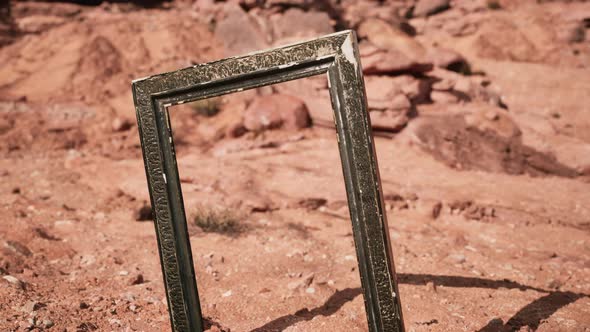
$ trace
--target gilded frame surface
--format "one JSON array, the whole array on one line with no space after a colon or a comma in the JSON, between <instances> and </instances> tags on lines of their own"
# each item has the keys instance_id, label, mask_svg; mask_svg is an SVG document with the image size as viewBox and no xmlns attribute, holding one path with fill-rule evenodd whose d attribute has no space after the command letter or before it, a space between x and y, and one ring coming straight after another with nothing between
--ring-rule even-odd
<instances>
[{"instance_id":1,"label":"gilded frame surface","mask_svg":"<svg viewBox=\"0 0 590 332\"><path fill-rule=\"evenodd\" d=\"M381 189L381 185L367 106L365 89L355 33L349 30L325 36L309 41L198 65L133 81L132 87L147 178L172 328L173 332L203 331L202 318L187 227L181 188L168 112L169 106L320 74L327 73L342 165L369 328L371 332L383 331L392 332L405 331Z\"/></svg>"}]
</instances>

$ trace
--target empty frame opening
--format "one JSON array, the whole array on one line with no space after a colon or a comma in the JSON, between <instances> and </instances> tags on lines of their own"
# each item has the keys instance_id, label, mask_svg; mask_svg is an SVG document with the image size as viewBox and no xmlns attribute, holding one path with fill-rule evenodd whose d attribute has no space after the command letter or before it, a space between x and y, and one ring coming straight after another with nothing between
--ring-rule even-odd
<instances>
[{"instance_id":1,"label":"empty frame opening","mask_svg":"<svg viewBox=\"0 0 590 332\"><path fill-rule=\"evenodd\" d=\"M200 300L203 316L211 323L239 331L278 331L293 327L303 330L325 331L344 330L368 330L351 225L326 75L319 75L169 107L169 111Z\"/></svg>"}]
</instances>

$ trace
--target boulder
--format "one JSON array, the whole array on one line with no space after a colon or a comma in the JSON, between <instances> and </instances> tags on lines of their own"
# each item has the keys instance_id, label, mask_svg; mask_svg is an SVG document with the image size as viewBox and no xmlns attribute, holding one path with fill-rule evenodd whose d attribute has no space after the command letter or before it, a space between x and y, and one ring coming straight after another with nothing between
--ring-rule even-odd
<instances>
[{"instance_id":1,"label":"boulder","mask_svg":"<svg viewBox=\"0 0 590 332\"><path fill-rule=\"evenodd\" d=\"M255 98L245 111L244 118L244 127L250 131L260 131L268 129L272 129L281 127L293 130L308 127L311 123L308 110L304 102L300 99L296 97L288 95L274 94L276 95L260 96Z\"/></svg>"},{"instance_id":2,"label":"boulder","mask_svg":"<svg viewBox=\"0 0 590 332\"><path fill-rule=\"evenodd\" d=\"M365 80L367 95L369 109L383 110L387 109L394 110L409 109L412 104L418 104L428 102L431 89L431 80L427 79L418 79L408 75L403 75L394 77L386 76L367 76Z\"/></svg>"},{"instance_id":3,"label":"boulder","mask_svg":"<svg viewBox=\"0 0 590 332\"><path fill-rule=\"evenodd\" d=\"M368 103L369 109L378 110L383 110L397 108L401 106L407 105L407 109L411 106L407 97L404 96L400 88L391 77L385 76L368 76L365 81ZM400 102L401 98L405 98L406 102L405 104Z\"/></svg>"},{"instance_id":4,"label":"boulder","mask_svg":"<svg viewBox=\"0 0 590 332\"><path fill-rule=\"evenodd\" d=\"M258 25L255 20L251 17L238 6L230 6L225 13L225 18L218 22L215 29L215 35L218 39L223 41L225 47L226 55L238 55L253 51L267 48L269 45L262 30Z\"/></svg>"},{"instance_id":5,"label":"boulder","mask_svg":"<svg viewBox=\"0 0 590 332\"><path fill-rule=\"evenodd\" d=\"M479 57L502 61L510 61L533 62L539 60L540 53L536 46L516 24L506 19L501 19L495 18L486 21L481 25L478 36L474 41L473 48Z\"/></svg>"},{"instance_id":6,"label":"boulder","mask_svg":"<svg viewBox=\"0 0 590 332\"><path fill-rule=\"evenodd\" d=\"M380 19L372 18L364 21L358 28L358 34L361 38L365 38L374 45L381 49L401 52L406 56L414 61L423 59L426 54L425 48L416 40L400 29Z\"/></svg>"},{"instance_id":7,"label":"boulder","mask_svg":"<svg viewBox=\"0 0 590 332\"><path fill-rule=\"evenodd\" d=\"M435 47L428 50L427 56L427 60L437 67L447 69L455 72L464 73L470 73L470 67L466 59L460 54L452 50L448 49Z\"/></svg>"},{"instance_id":8,"label":"boulder","mask_svg":"<svg viewBox=\"0 0 590 332\"><path fill-rule=\"evenodd\" d=\"M283 43L287 40L306 38L310 38L332 33L334 31L331 24L331 20L327 13L311 11L305 12L302 9L292 8L282 13L271 16L270 20L273 32L274 40Z\"/></svg>"},{"instance_id":9,"label":"boulder","mask_svg":"<svg viewBox=\"0 0 590 332\"><path fill-rule=\"evenodd\" d=\"M432 84L431 80L425 79L418 79L408 75L400 76L395 78L398 85L401 86L402 91L410 100L414 104L420 104L429 102L430 100L429 96L432 88L431 85Z\"/></svg>"},{"instance_id":10,"label":"boulder","mask_svg":"<svg viewBox=\"0 0 590 332\"><path fill-rule=\"evenodd\" d=\"M402 113L393 111L374 111L370 112L370 116L371 126L374 130L381 131L396 133L402 130L407 124L409 119L406 113Z\"/></svg>"},{"instance_id":11,"label":"boulder","mask_svg":"<svg viewBox=\"0 0 590 332\"><path fill-rule=\"evenodd\" d=\"M368 42L364 42L359 46L362 66L364 74L387 74L410 73L423 73L432 69L432 64L427 62L423 62L412 60L403 53L397 50L385 50L377 47Z\"/></svg>"},{"instance_id":12,"label":"boulder","mask_svg":"<svg viewBox=\"0 0 590 332\"><path fill-rule=\"evenodd\" d=\"M460 99L457 95L452 93L453 92L445 91L441 91L433 90L430 95L432 102L437 103L444 104L448 104L457 103Z\"/></svg>"},{"instance_id":13,"label":"boulder","mask_svg":"<svg viewBox=\"0 0 590 332\"><path fill-rule=\"evenodd\" d=\"M416 4L413 10L413 17L429 16L441 12L450 8L450 0L419 0Z\"/></svg>"},{"instance_id":14,"label":"boulder","mask_svg":"<svg viewBox=\"0 0 590 332\"><path fill-rule=\"evenodd\" d=\"M371 18L377 18L391 22L395 22L401 24L401 20L398 14L398 9L395 5L389 4L385 7L382 3L375 1L369 1L366 0L362 1L349 1L345 6L341 6L343 11L342 18L347 27L357 28L362 21Z\"/></svg>"},{"instance_id":15,"label":"boulder","mask_svg":"<svg viewBox=\"0 0 590 332\"><path fill-rule=\"evenodd\" d=\"M32 15L23 18L17 21L18 28L21 32L28 33L41 33L59 25L66 23L67 19L63 17L40 15Z\"/></svg>"}]
</instances>

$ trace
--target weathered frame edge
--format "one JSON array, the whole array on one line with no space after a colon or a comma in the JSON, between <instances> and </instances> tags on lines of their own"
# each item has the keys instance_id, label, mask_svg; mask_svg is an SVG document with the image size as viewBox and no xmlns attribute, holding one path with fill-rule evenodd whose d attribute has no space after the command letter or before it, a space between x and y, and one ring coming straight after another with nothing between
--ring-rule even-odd
<instances>
[{"instance_id":1,"label":"weathered frame edge","mask_svg":"<svg viewBox=\"0 0 590 332\"><path fill-rule=\"evenodd\" d=\"M383 205L377 162L366 103L366 96L354 31L344 31L309 41L199 65L134 81L133 90L145 167L149 185L151 201L155 216L155 224L172 326L174 331L202 331L201 315L192 259L186 229L186 221L168 117L167 107L179 103L239 91L246 81L247 89L328 72L331 97L333 105L346 186L369 327L370 331L404 331L403 322L385 213ZM241 67L236 71L222 71L220 76L211 72L199 73L212 65L220 68L219 64L244 61L253 56L273 56L272 52L289 51L306 45L317 42L313 52L298 57L281 59L281 54L270 66L262 67L252 66ZM185 243L178 247L178 238L186 238ZM229 88L224 86L233 80L236 85ZM258 74L259 78L247 78ZM200 80L191 80L194 76ZM282 77L285 73L291 76Z\"/></svg>"}]
</instances>

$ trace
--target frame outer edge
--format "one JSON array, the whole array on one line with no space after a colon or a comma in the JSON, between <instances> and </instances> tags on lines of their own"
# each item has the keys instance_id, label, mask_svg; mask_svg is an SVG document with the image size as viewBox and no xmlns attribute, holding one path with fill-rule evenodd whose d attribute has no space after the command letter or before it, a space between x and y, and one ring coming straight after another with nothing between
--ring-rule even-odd
<instances>
[{"instance_id":1,"label":"frame outer edge","mask_svg":"<svg viewBox=\"0 0 590 332\"><path fill-rule=\"evenodd\" d=\"M154 217L154 223L165 288L170 316L171 324L174 328L174 332L189 331L186 312L187 308L184 306L182 290L180 281L179 266L175 246L175 236L170 217L169 199L164 178L163 156L161 154L156 122L156 109L152 103L151 91L154 87L148 82L133 82L133 93L139 130L146 175L149 186L150 200Z\"/></svg>"},{"instance_id":2,"label":"frame outer edge","mask_svg":"<svg viewBox=\"0 0 590 332\"><path fill-rule=\"evenodd\" d=\"M337 75L338 86L334 92L340 100L338 104L343 128L338 130L342 163L348 162L350 181L345 177L353 227L358 227L359 231L355 237L355 244L363 289L370 331L405 332L389 234L380 183L380 178L369 116L365 88L355 32L351 30L336 56L332 75ZM361 111L355 114L354 110Z\"/></svg>"},{"instance_id":3,"label":"frame outer edge","mask_svg":"<svg viewBox=\"0 0 590 332\"><path fill-rule=\"evenodd\" d=\"M315 61L333 56L334 62L328 69L329 78L333 78L331 96L337 120L339 145L351 215L367 315L370 332L400 332L404 330L386 219L382 198L379 175L367 108L365 90L355 33L351 29L308 41L253 53L248 55L229 58L135 80L132 85L145 168L148 182L160 257L172 327L174 332L188 332L190 328L189 315L182 286L184 276L180 274L180 264L175 243L176 236L172 218L171 199L165 178L165 162L157 124L158 98L172 94L180 100L186 97L186 89L199 90L212 83L221 84L228 78L261 73L270 68L281 70L303 61Z\"/></svg>"}]
</instances>

